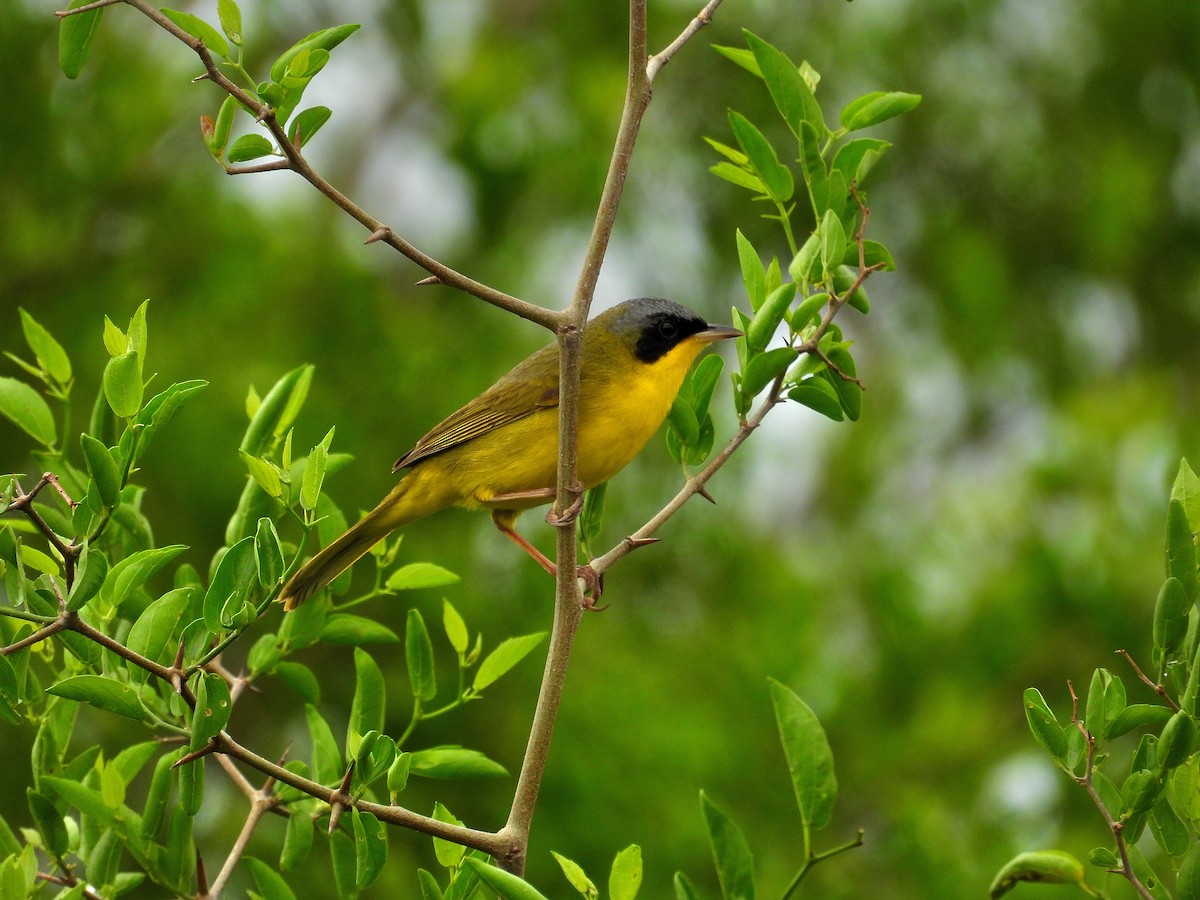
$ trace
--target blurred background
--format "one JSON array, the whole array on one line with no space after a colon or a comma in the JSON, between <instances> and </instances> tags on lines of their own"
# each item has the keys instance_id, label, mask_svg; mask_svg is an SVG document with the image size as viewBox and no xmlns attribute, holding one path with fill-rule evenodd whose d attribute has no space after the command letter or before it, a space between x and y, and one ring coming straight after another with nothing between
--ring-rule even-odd
<instances>
[{"instance_id":1,"label":"blurred background","mask_svg":"<svg viewBox=\"0 0 1200 900\"><path fill-rule=\"evenodd\" d=\"M778 896L799 864L799 823L765 685L772 675L811 703L830 734L841 790L827 846L866 830L866 846L816 869L800 897L964 898L983 895L995 870L1017 851L1058 845L1083 858L1109 835L1081 792L1053 770L1025 728L1020 691L1037 685L1059 711L1097 665L1128 675L1115 649L1148 661L1151 609L1161 578L1166 496L1181 455L1200 461L1196 382L1200 363L1200 4L1104 0L730 1L657 80L596 304L647 294L667 294L722 322L742 296L732 232L740 226L764 252L784 253L778 232L738 190L706 173L714 158L701 136L728 141L726 108L734 107L781 135L764 89L707 45L740 43L743 25L817 68L827 120L858 93L896 88L925 95L917 111L872 132L896 143L872 176L872 235L894 250L899 272L871 279L872 316L843 315L867 389L860 422L835 424L799 407L781 407L710 486L720 506L694 503L608 577L609 611L586 618L580 631L533 835L528 876L552 897L570 893L549 850L575 858L602 884L614 852L635 841L644 847L647 898L667 897L675 869L717 894L697 794L702 787L746 832L765 896ZM149 297L150 362L158 386L195 377L211 382L156 441L140 476L158 542L190 545L186 559L203 570L219 545L246 475L237 455L246 392L307 361L318 369L296 442L306 449L336 423L335 448L356 457L328 486L345 511L370 507L393 483L387 469L425 430L547 339L545 332L444 288L414 288L423 272L379 244L291 173L227 178L205 153L196 123L220 104L191 53L128 8L108 10L84 75L70 83L59 72L53 2L16 0L0 5L4 96L0 151L0 349L23 352L16 307L28 308L73 354L78 427L83 427L106 355L100 336L104 313L121 325ZM305 95L335 111L308 156L332 181L426 251L478 279L535 302L561 306L574 285L624 92L624 4L459 0L243 1L249 66L259 71L302 34L347 20L364 23ZM549 627L552 585L480 516L450 511L407 529L401 558L436 561L462 574L461 584L359 609L400 630L410 603L436 624L445 593L489 642ZM518 769L541 667L530 659L478 703L417 733L416 746L456 740ZM658 438L610 488L605 546L636 528L672 495L681 476ZM230 728L266 756L306 739L294 694L272 683L240 703ZM512 780L414 788L416 809L441 800L470 824L497 828L506 814ZM212 869L241 825L244 802L214 770L199 831ZM432 865L429 839L393 831L388 870L368 896L414 896L416 865ZM344 723L354 679L349 648L324 648L301 657L323 674L323 710ZM26 733L5 733L0 811L25 825ZM389 729L398 734L409 718L401 650L373 647L389 678ZM699 0L653 0L650 44L663 47L699 8ZM0 421L0 472L30 470L29 440ZM267 821L250 848L265 860L278 853L284 823ZM304 896L324 896L328 858L312 854ZM548 549L551 530L530 514L524 531ZM727 387L717 433L733 433ZM215 2L180 6L215 22ZM1060 888L1022 888L1045 897L1077 895ZM111 742L98 716L87 733Z\"/></svg>"}]
</instances>

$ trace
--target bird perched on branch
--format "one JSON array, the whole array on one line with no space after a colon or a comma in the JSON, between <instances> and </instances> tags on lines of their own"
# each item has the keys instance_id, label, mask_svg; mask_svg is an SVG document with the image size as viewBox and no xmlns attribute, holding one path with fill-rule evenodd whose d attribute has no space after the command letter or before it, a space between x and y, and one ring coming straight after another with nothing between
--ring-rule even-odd
<instances>
[{"instance_id":1,"label":"bird perched on branch","mask_svg":"<svg viewBox=\"0 0 1200 900\"><path fill-rule=\"evenodd\" d=\"M557 342L530 355L481 394L432 429L392 467L410 471L374 509L310 560L285 584L279 599L289 611L309 599L396 528L450 506L490 510L495 525L551 573L556 566L513 529L520 512L555 499L558 437L559 354ZM628 300L591 319L584 329L581 352L577 476L585 489L613 478L646 444L664 420L692 362L708 344L742 334L734 328L711 324L682 305L659 297Z\"/></svg>"}]
</instances>

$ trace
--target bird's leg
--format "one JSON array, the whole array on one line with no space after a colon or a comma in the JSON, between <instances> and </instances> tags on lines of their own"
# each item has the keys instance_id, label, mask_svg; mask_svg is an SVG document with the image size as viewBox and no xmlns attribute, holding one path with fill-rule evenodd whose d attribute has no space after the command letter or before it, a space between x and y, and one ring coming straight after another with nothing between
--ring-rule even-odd
<instances>
[{"instance_id":1,"label":"bird's leg","mask_svg":"<svg viewBox=\"0 0 1200 900\"><path fill-rule=\"evenodd\" d=\"M508 520L512 517L510 511L498 510L493 513L493 521L497 528L519 546L547 572L553 576L557 576L557 565L542 553L514 529ZM607 607L597 606L597 600L602 596L604 583L603 575L598 573L589 565L577 566L577 576L584 580L584 607L590 610L599 611Z\"/></svg>"}]
</instances>

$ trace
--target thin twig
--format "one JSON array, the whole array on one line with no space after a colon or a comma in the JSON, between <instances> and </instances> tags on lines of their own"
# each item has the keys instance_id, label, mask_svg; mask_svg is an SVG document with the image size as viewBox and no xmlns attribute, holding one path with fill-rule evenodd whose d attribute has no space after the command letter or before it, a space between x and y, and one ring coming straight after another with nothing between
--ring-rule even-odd
<instances>
[{"instance_id":1,"label":"thin twig","mask_svg":"<svg viewBox=\"0 0 1200 900\"><path fill-rule=\"evenodd\" d=\"M1094 784L1093 776L1097 749L1095 739L1079 717L1079 701L1072 682L1068 680L1068 687L1072 701L1072 722L1083 736L1087 749L1084 775L1074 777L1087 793L1105 821L1113 836L1121 863L1120 874L1127 879L1144 900L1154 900L1153 896L1134 872L1123 833L1124 829L1124 822L1113 818L1100 796Z\"/></svg>"},{"instance_id":2,"label":"thin twig","mask_svg":"<svg viewBox=\"0 0 1200 900\"><path fill-rule=\"evenodd\" d=\"M215 900L219 898L244 853L249 841L262 818L278 801L271 789L274 780L268 779L268 786L254 793L246 819L209 892L209 896Z\"/></svg>"},{"instance_id":3,"label":"thin twig","mask_svg":"<svg viewBox=\"0 0 1200 900\"><path fill-rule=\"evenodd\" d=\"M12 644L4 647L0 648L0 656L6 656L47 639L67 627L65 620L61 618L55 620Z\"/></svg>"},{"instance_id":4,"label":"thin twig","mask_svg":"<svg viewBox=\"0 0 1200 900\"><path fill-rule=\"evenodd\" d=\"M647 79L652 83L659 72L688 41L701 29L711 23L715 11L720 5L723 0L709 0L705 7L694 17L685 29L662 51L650 58L647 65Z\"/></svg>"},{"instance_id":5,"label":"thin twig","mask_svg":"<svg viewBox=\"0 0 1200 900\"><path fill-rule=\"evenodd\" d=\"M125 2L125 0L93 0L95 1L75 8L65 10L57 11L53 14L60 19L79 14L118 3Z\"/></svg>"},{"instance_id":6,"label":"thin twig","mask_svg":"<svg viewBox=\"0 0 1200 900\"><path fill-rule=\"evenodd\" d=\"M1122 655L1134 671L1139 680L1149 687L1175 712L1179 711L1180 707L1168 693L1164 685L1157 683L1146 676L1128 652L1124 649L1116 651L1118 655Z\"/></svg>"}]
</instances>

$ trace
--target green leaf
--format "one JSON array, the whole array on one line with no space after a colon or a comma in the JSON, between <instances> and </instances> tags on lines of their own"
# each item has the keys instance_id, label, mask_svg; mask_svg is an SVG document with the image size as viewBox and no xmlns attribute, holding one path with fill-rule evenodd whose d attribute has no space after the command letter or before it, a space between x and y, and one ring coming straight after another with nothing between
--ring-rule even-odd
<instances>
[{"instance_id":1,"label":"green leaf","mask_svg":"<svg viewBox=\"0 0 1200 900\"><path fill-rule=\"evenodd\" d=\"M548 900L539 891L519 877L473 857L468 857L463 861L465 866L476 874L486 885L494 890L505 900Z\"/></svg>"},{"instance_id":2,"label":"green leaf","mask_svg":"<svg viewBox=\"0 0 1200 900\"><path fill-rule=\"evenodd\" d=\"M719 355L711 354L704 357L693 371L690 381L692 387L693 407L699 417L707 416L713 393L718 382L724 365L724 360Z\"/></svg>"},{"instance_id":3,"label":"green leaf","mask_svg":"<svg viewBox=\"0 0 1200 900\"><path fill-rule=\"evenodd\" d=\"M752 244L739 229L736 233L736 241L742 278L752 309L757 311L762 304L766 296L765 273L759 256Z\"/></svg>"},{"instance_id":4,"label":"green leaf","mask_svg":"<svg viewBox=\"0 0 1200 900\"><path fill-rule=\"evenodd\" d=\"M1153 639L1155 647L1161 651L1165 658L1173 656L1182 647L1188 626L1188 618L1191 605L1182 583L1176 577L1169 577L1164 581L1156 601L1153 622Z\"/></svg>"},{"instance_id":5,"label":"green leaf","mask_svg":"<svg viewBox=\"0 0 1200 900\"><path fill-rule=\"evenodd\" d=\"M895 263L890 251L881 243L869 240L863 240L863 262L866 267L881 265L880 271L895 271ZM856 270L859 265L859 254L857 242L853 240L848 240L845 254L842 261L845 266L849 266Z\"/></svg>"},{"instance_id":6,"label":"green leaf","mask_svg":"<svg viewBox=\"0 0 1200 900\"><path fill-rule=\"evenodd\" d=\"M1100 847L1102 848L1095 848L1089 855L1089 863L1100 868L1118 868L1121 864L1117 856L1108 848Z\"/></svg>"},{"instance_id":7,"label":"green leaf","mask_svg":"<svg viewBox=\"0 0 1200 900\"><path fill-rule=\"evenodd\" d=\"M901 92L873 92L860 97L848 104L842 111L840 117L843 126L850 131L863 129L904 113L916 107L922 99L920 95Z\"/></svg>"},{"instance_id":8,"label":"green leaf","mask_svg":"<svg viewBox=\"0 0 1200 900\"><path fill-rule=\"evenodd\" d=\"M391 573L386 582L387 589L393 591L439 587L460 582L460 576L438 565L427 562L417 562L402 566Z\"/></svg>"},{"instance_id":9,"label":"green leaf","mask_svg":"<svg viewBox=\"0 0 1200 900\"><path fill-rule=\"evenodd\" d=\"M802 78L796 65L782 52L747 30L742 30L757 63L763 79L774 102L781 115L793 133L798 133L802 122L808 120L820 133L826 130L822 114L812 91Z\"/></svg>"},{"instance_id":10,"label":"green leaf","mask_svg":"<svg viewBox=\"0 0 1200 900\"><path fill-rule=\"evenodd\" d=\"M355 689L352 702L347 740L347 747L351 747L351 735L360 736L372 730L380 732L384 731L386 704L386 686L382 672L372 657L359 647L354 647Z\"/></svg>"},{"instance_id":11,"label":"green leaf","mask_svg":"<svg viewBox=\"0 0 1200 900\"><path fill-rule=\"evenodd\" d=\"M255 555L256 569L260 586L269 591L278 586L284 573L285 565L281 542L273 521L267 517L261 517L255 535Z\"/></svg>"},{"instance_id":12,"label":"green leaf","mask_svg":"<svg viewBox=\"0 0 1200 900\"><path fill-rule=\"evenodd\" d=\"M832 272L840 265L846 250L846 235L844 227L836 213L831 209L826 211L821 222L820 231L822 238L822 245L821 256L823 268L826 272Z\"/></svg>"},{"instance_id":13,"label":"green leaf","mask_svg":"<svg viewBox=\"0 0 1200 900\"><path fill-rule=\"evenodd\" d=\"M329 449L336 429L331 428L326 434L322 441L314 447L308 456L302 480L300 495L301 506L305 509L310 511L315 509L320 495L327 467Z\"/></svg>"},{"instance_id":14,"label":"green leaf","mask_svg":"<svg viewBox=\"0 0 1200 900\"><path fill-rule=\"evenodd\" d=\"M641 885L643 872L641 847L635 844L622 850L616 855L610 872L609 885L609 900L635 900Z\"/></svg>"},{"instance_id":15,"label":"green leaf","mask_svg":"<svg viewBox=\"0 0 1200 900\"><path fill-rule=\"evenodd\" d=\"M796 282L788 282L773 290L757 310L746 333L746 339L751 353L757 353L766 347L796 295Z\"/></svg>"},{"instance_id":16,"label":"green leaf","mask_svg":"<svg viewBox=\"0 0 1200 900\"><path fill-rule=\"evenodd\" d=\"M740 830L726 815L710 802L705 793L701 791L700 798L715 864L723 897L727 900L754 900L755 894L753 859L748 846Z\"/></svg>"},{"instance_id":17,"label":"green leaf","mask_svg":"<svg viewBox=\"0 0 1200 900\"><path fill-rule=\"evenodd\" d=\"M140 457L146 450L157 432L168 423L180 407L192 396L207 387L208 383L202 380L191 380L183 382L175 383L146 402L136 420L143 427L137 447L136 457Z\"/></svg>"},{"instance_id":18,"label":"green leaf","mask_svg":"<svg viewBox=\"0 0 1200 900\"><path fill-rule=\"evenodd\" d=\"M575 890L588 900L596 900L599 895L598 890L581 866L568 858L552 850L552 855L558 863L564 875Z\"/></svg>"},{"instance_id":19,"label":"green leaf","mask_svg":"<svg viewBox=\"0 0 1200 900\"><path fill-rule=\"evenodd\" d=\"M547 632L540 632L506 639L485 657L476 672L473 682L474 691L481 691L495 682L518 663L545 639Z\"/></svg>"},{"instance_id":20,"label":"green leaf","mask_svg":"<svg viewBox=\"0 0 1200 900\"><path fill-rule=\"evenodd\" d=\"M676 872L673 882L675 900L700 900L700 896L691 882L682 872Z\"/></svg>"},{"instance_id":21,"label":"green leaf","mask_svg":"<svg viewBox=\"0 0 1200 900\"><path fill-rule=\"evenodd\" d=\"M98 8L87 12L65 17L60 21L59 40L59 62L64 75L69 79L77 78L85 65L91 46L99 27L103 8ZM67 8L73 9L86 4L91 0L71 0Z\"/></svg>"},{"instance_id":22,"label":"green leaf","mask_svg":"<svg viewBox=\"0 0 1200 900\"><path fill-rule=\"evenodd\" d=\"M278 500L283 495L283 485L280 470L269 460L259 457L252 456L244 451L238 451L250 475L254 481L267 495Z\"/></svg>"},{"instance_id":23,"label":"green leaf","mask_svg":"<svg viewBox=\"0 0 1200 900\"><path fill-rule=\"evenodd\" d=\"M774 149L756 126L738 112L730 110L728 114L729 124L739 145L746 154L754 171L762 181L771 197L779 203L786 203L793 196L794 184L791 172L787 167L780 163Z\"/></svg>"},{"instance_id":24,"label":"green leaf","mask_svg":"<svg viewBox=\"0 0 1200 900\"><path fill-rule=\"evenodd\" d=\"M288 372L280 378L258 404L238 449L252 456L261 456L267 449L272 437L282 437L290 429L306 398L314 370L311 365L304 365Z\"/></svg>"},{"instance_id":25,"label":"green leaf","mask_svg":"<svg viewBox=\"0 0 1200 900\"><path fill-rule=\"evenodd\" d=\"M861 187L878 160L892 145L887 141L870 138L859 138L847 142L840 147L833 157L831 169L841 173L847 186L853 184Z\"/></svg>"},{"instance_id":26,"label":"green leaf","mask_svg":"<svg viewBox=\"0 0 1200 900\"><path fill-rule=\"evenodd\" d=\"M315 829L311 817L293 809L287 823L283 846L280 856L280 868L284 871L294 871L307 859L312 847Z\"/></svg>"},{"instance_id":27,"label":"green leaf","mask_svg":"<svg viewBox=\"0 0 1200 900\"><path fill-rule=\"evenodd\" d=\"M1176 879L1176 890L1179 900L1200 900L1200 843L1196 843L1184 858L1179 868Z\"/></svg>"},{"instance_id":28,"label":"green leaf","mask_svg":"<svg viewBox=\"0 0 1200 900\"><path fill-rule=\"evenodd\" d=\"M276 82L281 82L292 60L302 51L318 49L331 50L360 28L359 24L345 24L316 31L307 36L287 50L271 65L270 78Z\"/></svg>"},{"instance_id":29,"label":"green leaf","mask_svg":"<svg viewBox=\"0 0 1200 900\"><path fill-rule=\"evenodd\" d=\"M1196 550L1192 531L1183 505L1178 499L1173 499L1169 502L1166 545L1167 565L1167 575L1174 577L1180 581L1190 601L1194 603L1197 598L1197 565Z\"/></svg>"},{"instance_id":30,"label":"green leaf","mask_svg":"<svg viewBox=\"0 0 1200 900\"><path fill-rule=\"evenodd\" d=\"M419 884L421 889L421 900L444 900L444 896L436 880L432 874L423 868L417 870Z\"/></svg>"},{"instance_id":31,"label":"green leaf","mask_svg":"<svg viewBox=\"0 0 1200 900\"><path fill-rule=\"evenodd\" d=\"M312 770L314 780L326 785L335 784L341 780L343 772L343 761L332 732L328 724L313 705L307 704L305 709L306 720L312 743Z\"/></svg>"},{"instance_id":32,"label":"green leaf","mask_svg":"<svg viewBox=\"0 0 1200 900\"><path fill-rule=\"evenodd\" d=\"M145 711L134 690L129 686L113 679L97 675L77 675L59 681L47 688L45 692L58 696L92 705L123 717L139 721L145 718Z\"/></svg>"},{"instance_id":33,"label":"green leaf","mask_svg":"<svg viewBox=\"0 0 1200 900\"><path fill-rule=\"evenodd\" d=\"M415 751L410 754L409 770L410 774L433 779L454 780L495 777L505 777L509 774L506 768L478 751L455 746L444 746Z\"/></svg>"},{"instance_id":34,"label":"green leaf","mask_svg":"<svg viewBox=\"0 0 1200 900\"><path fill-rule=\"evenodd\" d=\"M1035 738L1051 755L1054 759L1061 762L1065 758L1067 750L1067 740L1062 728L1037 688L1028 688L1024 693L1024 705L1029 726Z\"/></svg>"},{"instance_id":35,"label":"green leaf","mask_svg":"<svg viewBox=\"0 0 1200 900\"><path fill-rule=\"evenodd\" d=\"M1190 837L1187 827L1173 809L1166 795L1158 799L1150 814L1149 827L1157 843L1169 856L1178 857L1186 853L1190 845Z\"/></svg>"},{"instance_id":36,"label":"green leaf","mask_svg":"<svg viewBox=\"0 0 1200 900\"><path fill-rule=\"evenodd\" d=\"M118 417L127 419L136 416L141 406L143 396L142 365L140 355L135 351L128 351L109 360L103 375L103 389L108 403Z\"/></svg>"},{"instance_id":37,"label":"green leaf","mask_svg":"<svg viewBox=\"0 0 1200 900\"><path fill-rule=\"evenodd\" d=\"M305 665L289 661L284 661L277 664L271 673L277 677L300 695L310 704L314 704L320 700L319 684L313 672Z\"/></svg>"},{"instance_id":38,"label":"green leaf","mask_svg":"<svg viewBox=\"0 0 1200 900\"><path fill-rule=\"evenodd\" d=\"M1020 882L1031 882L1061 884L1081 884L1084 880L1084 868L1082 863L1069 853L1057 850L1048 850L1022 853L1010 860L996 875L989 889L989 897L997 898L1008 892Z\"/></svg>"},{"instance_id":39,"label":"green leaf","mask_svg":"<svg viewBox=\"0 0 1200 900\"><path fill-rule=\"evenodd\" d=\"M386 861L388 852L388 845L386 833L381 823L372 815L355 808L351 810L356 854L356 870L355 883L357 888L361 890L366 888L374 882Z\"/></svg>"},{"instance_id":40,"label":"green leaf","mask_svg":"<svg viewBox=\"0 0 1200 900\"><path fill-rule=\"evenodd\" d=\"M685 445L694 445L699 439L700 425L696 415L687 399L680 395L674 399L668 414L668 420L670 427L677 437L680 444Z\"/></svg>"},{"instance_id":41,"label":"green leaf","mask_svg":"<svg viewBox=\"0 0 1200 900\"><path fill-rule=\"evenodd\" d=\"M322 106L315 106L302 111L291 122L288 133L289 139L293 146L303 147L329 119L332 114L329 108Z\"/></svg>"},{"instance_id":42,"label":"green leaf","mask_svg":"<svg viewBox=\"0 0 1200 900\"><path fill-rule=\"evenodd\" d=\"M218 15L221 28L231 43L240 47L242 43L242 18L240 9L234 0L218 0Z\"/></svg>"},{"instance_id":43,"label":"green leaf","mask_svg":"<svg viewBox=\"0 0 1200 900\"><path fill-rule=\"evenodd\" d=\"M737 186L747 189L758 195L767 196L769 192L761 179L756 175L743 168L730 163L722 161L710 167L709 172L718 177Z\"/></svg>"},{"instance_id":44,"label":"green leaf","mask_svg":"<svg viewBox=\"0 0 1200 900\"><path fill-rule=\"evenodd\" d=\"M196 688L196 703L191 720L191 750L199 750L214 736L224 729L231 713L232 701L228 684L219 673L205 673L198 680Z\"/></svg>"},{"instance_id":45,"label":"green leaf","mask_svg":"<svg viewBox=\"0 0 1200 900\"><path fill-rule=\"evenodd\" d=\"M106 315L103 334L103 340L107 351L111 357L116 357L131 349L128 338L124 332Z\"/></svg>"},{"instance_id":46,"label":"green leaf","mask_svg":"<svg viewBox=\"0 0 1200 900\"><path fill-rule=\"evenodd\" d=\"M796 401L835 421L842 421L844 417L841 403L835 390L828 380L823 378L810 378L790 390L788 394L789 399Z\"/></svg>"},{"instance_id":47,"label":"green leaf","mask_svg":"<svg viewBox=\"0 0 1200 900\"><path fill-rule=\"evenodd\" d=\"M109 571L107 559L102 551L89 544L85 543L78 562L74 581L68 594L67 610L73 612L80 610L99 593Z\"/></svg>"},{"instance_id":48,"label":"green leaf","mask_svg":"<svg viewBox=\"0 0 1200 900\"><path fill-rule=\"evenodd\" d=\"M264 900L295 900L295 895L281 875L276 872L273 867L256 858L248 856L243 859L250 872L258 891Z\"/></svg>"},{"instance_id":49,"label":"green leaf","mask_svg":"<svg viewBox=\"0 0 1200 900\"><path fill-rule=\"evenodd\" d=\"M828 368L823 374L831 383L848 418L852 421L857 421L861 411L862 387L848 379L856 377L856 366L848 351L842 345L835 345L827 351L828 359L847 377L845 378Z\"/></svg>"},{"instance_id":50,"label":"green leaf","mask_svg":"<svg viewBox=\"0 0 1200 900\"><path fill-rule=\"evenodd\" d=\"M768 679L769 686L779 732L801 816L804 822L815 828L824 828L830 820L837 790L833 756L824 731L812 710L790 689L774 679Z\"/></svg>"},{"instance_id":51,"label":"green leaf","mask_svg":"<svg viewBox=\"0 0 1200 900\"><path fill-rule=\"evenodd\" d=\"M227 621L228 610L237 608L240 601L247 600L257 581L257 569L254 537L247 537L237 542L224 553L214 573L203 602L203 616L206 629L215 634L230 628L232 623Z\"/></svg>"},{"instance_id":52,"label":"green leaf","mask_svg":"<svg viewBox=\"0 0 1200 900\"><path fill-rule=\"evenodd\" d=\"M68 850L69 837L63 817L57 810L52 802L29 786L26 790L29 809L35 825L41 835L47 850L56 857L62 857Z\"/></svg>"},{"instance_id":53,"label":"green leaf","mask_svg":"<svg viewBox=\"0 0 1200 900\"><path fill-rule=\"evenodd\" d=\"M188 34L201 40L204 44L214 55L225 58L230 58L230 46L222 34L206 22L191 14L164 8L160 11L176 25Z\"/></svg>"},{"instance_id":54,"label":"green leaf","mask_svg":"<svg viewBox=\"0 0 1200 900\"><path fill-rule=\"evenodd\" d=\"M193 593L194 588L186 587L172 590L154 601L142 612L129 631L126 642L129 649L158 663L167 664L174 653L175 646L168 647L172 636L180 625L184 610ZM130 672L135 681L145 681L149 674L136 669Z\"/></svg>"},{"instance_id":55,"label":"green leaf","mask_svg":"<svg viewBox=\"0 0 1200 900\"><path fill-rule=\"evenodd\" d=\"M1162 726L1171 716L1172 712L1168 707L1152 704L1131 704L1123 709L1115 718L1108 728L1106 736L1112 740L1138 728Z\"/></svg>"},{"instance_id":56,"label":"green leaf","mask_svg":"<svg viewBox=\"0 0 1200 900\"><path fill-rule=\"evenodd\" d=\"M49 407L39 393L24 382L8 377L0 377L0 414L11 421L45 447L51 447L57 442L57 433L54 419Z\"/></svg>"},{"instance_id":57,"label":"green leaf","mask_svg":"<svg viewBox=\"0 0 1200 900\"><path fill-rule=\"evenodd\" d=\"M1200 531L1200 480L1189 465L1186 459L1181 459L1177 475L1171 490L1170 499L1179 500L1184 507L1186 515L1193 531Z\"/></svg>"},{"instance_id":58,"label":"green leaf","mask_svg":"<svg viewBox=\"0 0 1200 900\"><path fill-rule=\"evenodd\" d=\"M407 615L405 646L407 666L413 695L419 700L430 701L436 695L436 683L434 669L432 645L423 618L417 609L411 608Z\"/></svg>"},{"instance_id":59,"label":"green leaf","mask_svg":"<svg viewBox=\"0 0 1200 900\"><path fill-rule=\"evenodd\" d=\"M386 782L388 790L392 796L394 804L396 795L405 789L411 770L411 760L412 754L407 752L398 752L396 756L388 770Z\"/></svg>"},{"instance_id":60,"label":"green leaf","mask_svg":"<svg viewBox=\"0 0 1200 900\"><path fill-rule=\"evenodd\" d=\"M343 645L358 645L370 643L396 643L400 639L392 630L373 620L352 614L339 613L329 615L321 629L319 640L325 643ZM294 611L289 617L296 616Z\"/></svg>"},{"instance_id":61,"label":"green leaf","mask_svg":"<svg viewBox=\"0 0 1200 900\"><path fill-rule=\"evenodd\" d=\"M62 346L50 333L27 312L22 307L19 312L26 341L34 355L40 368L59 384L64 385L71 381L72 371L70 360Z\"/></svg>"},{"instance_id":62,"label":"green leaf","mask_svg":"<svg viewBox=\"0 0 1200 900\"><path fill-rule=\"evenodd\" d=\"M713 49L757 77L762 78L763 74L759 68L758 63L752 51L736 47L716 45L712 44Z\"/></svg>"},{"instance_id":63,"label":"green leaf","mask_svg":"<svg viewBox=\"0 0 1200 900\"><path fill-rule=\"evenodd\" d=\"M352 753L355 759L354 784L365 787L371 785L389 770L396 757L396 744L392 739L374 729L359 736L355 733L353 743L348 742L347 747L348 754Z\"/></svg>"},{"instance_id":64,"label":"green leaf","mask_svg":"<svg viewBox=\"0 0 1200 900\"><path fill-rule=\"evenodd\" d=\"M122 479L120 469L107 447L101 442L85 432L79 436L87 470L95 484L101 501L107 508L118 504L121 497Z\"/></svg>"},{"instance_id":65,"label":"green leaf","mask_svg":"<svg viewBox=\"0 0 1200 900\"><path fill-rule=\"evenodd\" d=\"M785 346L776 348L753 356L742 375L742 391L746 397L751 398L756 396L789 367L799 354L794 348Z\"/></svg>"},{"instance_id":66,"label":"green leaf","mask_svg":"<svg viewBox=\"0 0 1200 900\"><path fill-rule=\"evenodd\" d=\"M467 849L462 845L439 838L434 836L433 843L435 854L439 864L446 868L454 868L459 866ZM432 817L439 822L461 826L463 823L456 817L440 802L436 802Z\"/></svg>"},{"instance_id":67,"label":"green leaf","mask_svg":"<svg viewBox=\"0 0 1200 900\"><path fill-rule=\"evenodd\" d=\"M252 133L244 135L235 140L228 150L227 155L228 162L232 164L242 163L270 155L275 154L275 147L268 139L261 135Z\"/></svg>"},{"instance_id":68,"label":"green leaf","mask_svg":"<svg viewBox=\"0 0 1200 900\"><path fill-rule=\"evenodd\" d=\"M464 620L448 599L443 599L443 626L448 640L455 652L461 656L465 654L469 647L469 633Z\"/></svg>"}]
</instances>

